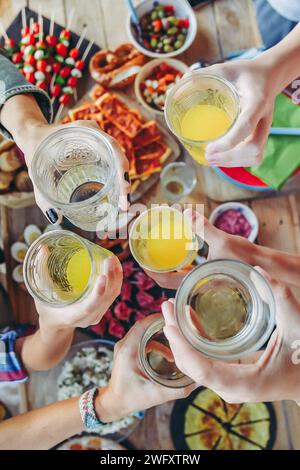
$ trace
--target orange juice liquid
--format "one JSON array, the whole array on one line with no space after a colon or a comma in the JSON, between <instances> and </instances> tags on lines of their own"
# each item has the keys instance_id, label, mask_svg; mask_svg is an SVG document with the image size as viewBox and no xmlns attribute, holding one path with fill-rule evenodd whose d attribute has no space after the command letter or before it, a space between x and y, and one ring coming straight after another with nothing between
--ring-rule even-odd
<instances>
[{"instance_id":1,"label":"orange juice liquid","mask_svg":"<svg viewBox=\"0 0 300 470\"><path fill-rule=\"evenodd\" d=\"M196 141L198 143L192 144L186 144L186 148L195 160L202 164L207 164L205 157L205 144L201 144L200 142L216 139L227 132L232 123L232 119L230 117L223 109L211 104L198 104L189 108L182 117L180 131L183 138Z\"/></svg>"},{"instance_id":2,"label":"orange juice liquid","mask_svg":"<svg viewBox=\"0 0 300 470\"><path fill-rule=\"evenodd\" d=\"M193 238L192 230L187 227L183 222L183 217L181 213L166 208L164 209L147 212L136 225L131 237L131 246L135 256L142 265L150 270L161 271L169 271L174 270L186 260L188 265L196 257L197 251L197 244Z\"/></svg>"}]
</instances>

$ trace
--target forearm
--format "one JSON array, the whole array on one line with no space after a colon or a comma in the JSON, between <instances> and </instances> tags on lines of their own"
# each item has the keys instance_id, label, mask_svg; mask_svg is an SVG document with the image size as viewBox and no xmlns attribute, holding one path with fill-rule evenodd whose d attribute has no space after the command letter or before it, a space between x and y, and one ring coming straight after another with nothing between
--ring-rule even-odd
<instances>
[{"instance_id":1,"label":"forearm","mask_svg":"<svg viewBox=\"0 0 300 470\"><path fill-rule=\"evenodd\" d=\"M0 119L2 124L11 134L14 140L26 155L27 143L31 141L33 136L36 137L36 135L47 123L45 118L34 96L29 94L19 94L8 99L3 106L1 110Z\"/></svg>"},{"instance_id":2,"label":"forearm","mask_svg":"<svg viewBox=\"0 0 300 470\"><path fill-rule=\"evenodd\" d=\"M41 327L35 334L24 338L20 351L20 355L24 366L27 370L47 370L53 367L61 361L68 351L71 345L74 333L74 328L57 330L55 329Z\"/></svg>"},{"instance_id":3,"label":"forearm","mask_svg":"<svg viewBox=\"0 0 300 470\"><path fill-rule=\"evenodd\" d=\"M5 421L0 424L0 449L5 450L44 450L50 448L71 436L83 431L83 427L78 404L79 398L76 397L53 404L15 417Z\"/></svg>"},{"instance_id":4,"label":"forearm","mask_svg":"<svg viewBox=\"0 0 300 470\"><path fill-rule=\"evenodd\" d=\"M281 91L294 80L300 76L300 24L298 24L282 41L273 47L259 55L255 60L261 63L263 67L268 67L270 71L270 86L275 86L277 93Z\"/></svg>"}]
</instances>

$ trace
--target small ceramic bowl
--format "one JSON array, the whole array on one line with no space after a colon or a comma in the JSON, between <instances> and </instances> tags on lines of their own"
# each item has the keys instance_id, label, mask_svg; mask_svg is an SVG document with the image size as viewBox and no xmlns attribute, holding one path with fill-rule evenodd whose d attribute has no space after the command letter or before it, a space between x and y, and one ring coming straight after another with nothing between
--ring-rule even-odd
<instances>
[{"instance_id":1,"label":"small ceramic bowl","mask_svg":"<svg viewBox=\"0 0 300 470\"><path fill-rule=\"evenodd\" d=\"M257 217L253 210L246 205L238 202L229 202L222 204L215 208L212 212L209 217L209 221L214 225L219 216L226 211L231 210L231 209L237 211L241 212L248 221L251 227L251 230L248 236L248 241L254 242L257 237L258 233L259 225Z\"/></svg>"},{"instance_id":2,"label":"small ceramic bowl","mask_svg":"<svg viewBox=\"0 0 300 470\"><path fill-rule=\"evenodd\" d=\"M181 54L189 48L195 39L197 31L197 20L194 12L187 0L161 0L158 2L162 5L170 5L174 6L176 12L176 16L189 19L189 26L186 39L182 47L174 51L167 53L160 53L152 51L142 46L138 40L136 34L132 25L131 16L129 13L126 26L128 36L130 40L139 51L149 57L156 58L161 58L174 57ZM144 0L135 7L136 9L137 15L140 19L145 14L151 11L153 7L153 0Z\"/></svg>"},{"instance_id":3,"label":"small ceramic bowl","mask_svg":"<svg viewBox=\"0 0 300 470\"><path fill-rule=\"evenodd\" d=\"M134 89L136 97L141 104L149 111L155 113L156 115L163 116L165 110L156 109L148 104L145 100L141 91L141 85L148 77L151 73L153 69L161 63L165 63L169 65L183 74L187 73L189 71L189 67L183 62L176 59L172 59L166 58L168 59L155 59L145 64L135 78Z\"/></svg>"}]
</instances>

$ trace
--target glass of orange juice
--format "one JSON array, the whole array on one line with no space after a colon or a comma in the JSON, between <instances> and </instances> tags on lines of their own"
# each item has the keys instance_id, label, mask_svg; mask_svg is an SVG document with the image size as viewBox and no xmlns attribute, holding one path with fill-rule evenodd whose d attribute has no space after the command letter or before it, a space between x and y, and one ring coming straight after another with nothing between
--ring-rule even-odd
<instances>
[{"instance_id":1,"label":"glass of orange juice","mask_svg":"<svg viewBox=\"0 0 300 470\"><path fill-rule=\"evenodd\" d=\"M74 303L85 298L89 294L93 287L97 276L102 272L104 260L110 256L113 256L111 252L83 238L72 232L65 230L53 230L42 235L31 245L26 255L23 268L25 285L30 294L35 298L54 307L63 307Z\"/></svg>"},{"instance_id":2,"label":"glass of orange juice","mask_svg":"<svg viewBox=\"0 0 300 470\"><path fill-rule=\"evenodd\" d=\"M193 233L191 225L187 222L183 215L179 210L166 206L159 206L147 210L143 212L136 218L131 227L129 234L129 243L132 254L138 263L144 268L154 272L170 272L179 270L193 262L197 256L200 243L199 242L197 236Z\"/></svg>"},{"instance_id":3,"label":"glass of orange juice","mask_svg":"<svg viewBox=\"0 0 300 470\"><path fill-rule=\"evenodd\" d=\"M219 138L224 135L229 131L236 121L240 111L240 106L238 94L232 84L223 78L213 75L206 74L200 70L189 74L174 85L168 92L165 107L165 115L166 121L170 129L178 138L194 159L199 163L203 165L208 165L205 155L205 149L207 144Z\"/></svg>"}]
</instances>

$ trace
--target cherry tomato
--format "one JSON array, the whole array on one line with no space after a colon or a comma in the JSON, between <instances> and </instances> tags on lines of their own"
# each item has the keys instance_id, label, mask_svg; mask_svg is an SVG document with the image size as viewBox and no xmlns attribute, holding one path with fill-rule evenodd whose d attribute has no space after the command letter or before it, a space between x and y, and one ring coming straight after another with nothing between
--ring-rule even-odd
<instances>
[{"instance_id":1,"label":"cherry tomato","mask_svg":"<svg viewBox=\"0 0 300 470\"><path fill-rule=\"evenodd\" d=\"M69 76L71 72L71 68L66 66L64 67L60 70L60 75L64 78L70 77Z\"/></svg>"},{"instance_id":2,"label":"cherry tomato","mask_svg":"<svg viewBox=\"0 0 300 470\"><path fill-rule=\"evenodd\" d=\"M59 63L53 63L52 67L53 73L57 74L57 72L58 74L61 68L61 64Z\"/></svg>"},{"instance_id":3,"label":"cherry tomato","mask_svg":"<svg viewBox=\"0 0 300 470\"><path fill-rule=\"evenodd\" d=\"M75 88L77 84L78 80L76 77L71 76L68 80L67 83L70 87Z\"/></svg>"},{"instance_id":4,"label":"cherry tomato","mask_svg":"<svg viewBox=\"0 0 300 470\"><path fill-rule=\"evenodd\" d=\"M7 48L11 48L15 46L15 42L14 39L10 38L9 38L5 40L5 47Z\"/></svg>"},{"instance_id":5,"label":"cherry tomato","mask_svg":"<svg viewBox=\"0 0 300 470\"><path fill-rule=\"evenodd\" d=\"M30 28L27 26L23 28L22 28L21 32L21 36L23 37L27 36L30 32Z\"/></svg>"},{"instance_id":6,"label":"cherry tomato","mask_svg":"<svg viewBox=\"0 0 300 470\"><path fill-rule=\"evenodd\" d=\"M51 95L56 97L60 95L61 90L61 86L58 84L54 84L51 90Z\"/></svg>"},{"instance_id":7,"label":"cherry tomato","mask_svg":"<svg viewBox=\"0 0 300 470\"><path fill-rule=\"evenodd\" d=\"M70 31L65 29L61 31L60 36L61 39L65 39L69 40L71 35Z\"/></svg>"},{"instance_id":8,"label":"cherry tomato","mask_svg":"<svg viewBox=\"0 0 300 470\"><path fill-rule=\"evenodd\" d=\"M173 5L166 5L165 4L164 9L168 14L172 14L176 11L175 10Z\"/></svg>"},{"instance_id":9,"label":"cherry tomato","mask_svg":"<svg viewBox=\"0 0 300 470\"><path fill-rule=\"evenodd\" d=\"M40 27L39 23L38 22L34 22L32 28L34 34L35 34L39 33Z\"/></svg>"},{"instance_id":10,"label":"cherry tomato","mask_svg":"<svg viewBox=\"0 0 300 470\"><path fill-rule=\"evenodd\" d=\"M160 31L162 28L162 21L159 19L155 20L152 23L153 28L155 32L160 32Z\"/></svg>"},{"instance_id":11,"label":"cherry tomato","mask_svg":"<svg viewBox=\"0 0 300 470\"><path fill-rule=\"evenodd\" d=\"M57 40L55 36L53 35L47 35L46 38L46 43L51 47L55 47L57 43Z\"/></svg>"},{"instance_id":12,"label":"cherry tomato","mask_svg":"<svg viewBox=\"0 0 300 470\"><path fill-rule=\"evenodd\" d=\"M187 29L188 27L189 29L189 19L185 18L187 19L180 19L178 23L179 26Z\"/></svg>"},{"instance_id":13,"label":"cherry tomato","mask_svg":"<svg viewBox=\"0 0 300 470\"><path fill-rule=\"evenodd\" d=\"M82 70L83 69L85 65L83 60L80 60L76 61L75 67L79 70Z\"/></svg>"},{"instance_id":14,"label":"cherry tomato","mask_svg":"<svg viewBox=\"0 0 300 470\"><path fill-rule=\"evenodd\" d=\"M35 44L36 48L37 49L46 49L46 43L43 41L39 41Z\"/></svg>"},{"instance_id":15,"label":"cherry tomato","mask_svg":"<svg viewBox=\"0 0 300 470\"><path fill-rule=\"evenodd\" d=\"M36 64L36 69L39 71L45 72L47 67L47 61L43 59L42 60L38 60Z\"/></svg>"},{"instance_id":16,"label":"cherry tomato","mask_svg":"<svg viewBox=\"0 0 300 470\"><path fill-rule=\"evenodd\" d=\"M72 58L76 60L78 58L79 52L77 48L74 48L70 50L69 55Z\"/></svg>"},{"instance_id":17,"label":"cherry tomato","mask_svg":"<svg viewBox=\"0 0 300 470\"><path fill-rule=\"evenodd\" d=\"M47 91L47 83L44 81L38 81L36 84L37 87L45 91Z\"/></svg>"},{"instance_id":18,"label":"cherry tomato","mask_svg":"<svg viewBox=\"0 0 300 470\"><path fill-rule=\"evenodd\" d=\"M26 73L25 76L26 80L30 83L33 84L35 83L35 79L34 74L33 72L29 73Z\"/></svg>"},{"instance_id":19,"label":"cherry tomato","mask_svg":"<svg viewBox=\"0 0 300 470\"><path fill-rule=\"evenodd\" d=\"M23 62L22 61L23 57L21 53L22 52L17 52L13 54L12 58L12 62L16 64Z\"/></svg>"},{"instance_id":20,"label":"cherry tomato","mask_svg":"<svg viewBox=\"0 0 300 470\"><path fill-rule=\"evenodd\" d=\"M63 56L64 58L67 54L67 47L62 43L58 43L56 46L56 50L57 54Z\"/></svg>"},{"instance_id":21,"label":"cherry tomato","mask_svg":"<svg viewBox=\"0 0 300 470\"><path fill-rule=\"evenodd\" d=\"M68 103L70 100L70 95L66 94L64 94L60 96L59 101L60 104L64 105L68 104Z\"/></svg>"},{"instance_id":22,"label":"cherry tomato","mask_svg":"<svg viewBox=\"0 0 300 470\"><path fill-rule=\"evenodd\" d=\"M28 34L26 40L27 38L26 44L29 45L35 45L36 39L34 35L35 34L30 34L32 33Z\"/></svg>"}]
</instances>

